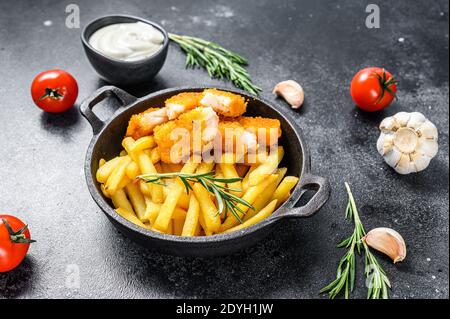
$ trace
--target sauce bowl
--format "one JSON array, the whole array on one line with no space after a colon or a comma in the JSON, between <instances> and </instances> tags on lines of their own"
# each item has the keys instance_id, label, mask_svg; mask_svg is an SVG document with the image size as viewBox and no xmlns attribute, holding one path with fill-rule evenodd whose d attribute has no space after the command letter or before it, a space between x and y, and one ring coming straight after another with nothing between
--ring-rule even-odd
<instances>
[{"instance_id":1,"label":"sauce bowl","mask_svg":"<svg viewBox=\"0 0 450 319\"><path fill-rule=\"evenodd\" d=\"M81 34L81 39L85 53L90 63L100 77L106 81L116 85L128 86L149 81L155 77L162 67L166 59L169 43L169 38L167 32L159 25L155 23L138 17L127 15L111 15L96 19L86 25ZM133 23L138 21L151 25L163 34L164 40L161 48L151 56L137 61L124 61L109 57L96 50L89 44L89 40L93 33L101 28L111 24L124 23Z\"/></svg>"},{"instance_id":2,"label":"sauce bowl","mask_svg":"<svg viewBox=\"0 0 450 319\"><path fill-rule=\"evenodd\" d=\"M203 87L172 88L153 93L141 98L137 98L114 86L106 86L97 90L80 105L81 114L90 122L94 134L87 151L84 169L88 188L92 197L113 224L126 236L146 247L158 250L162 252L184 256L209 256L229 254L238 250L251 246L269 234L275 225L283 219L307 217L311 216L323 206L329 197L330 189L328 181L321 177L315 176L310 173L310 156L300 128L289 115L283 114L268 102L260 98L242 91L223 88L218 89L242 95L249 102L246 115L255 116L261 116L279 119L281 123L282 133L279 143L285 150L284 158L280 165L288 168L287 175L299 176L299 181L288 200L271 215L258 223L242 230L229 233L198 237L184 237L165 234L142 228L128 221L116 213L110 200L104 196L96 179L96 172L101 158L110 159L116 156L122 148L121 144L131 115L142 112L150 107L163 107L165 99L182 92L199 92L207 88ZM109 97L115 97L122 105L108 121L101 121L92 110L94 106ZM316 192L306 204L300 207L295 207L301 197L308 189Z\"/></svg>"}]
</instances>

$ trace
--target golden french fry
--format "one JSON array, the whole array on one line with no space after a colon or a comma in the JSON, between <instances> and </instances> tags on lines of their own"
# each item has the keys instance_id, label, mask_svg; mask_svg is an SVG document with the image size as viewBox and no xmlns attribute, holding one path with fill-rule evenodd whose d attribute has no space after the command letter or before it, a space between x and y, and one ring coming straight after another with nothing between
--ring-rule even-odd
<instances>
[{"instance_id":1,"label":"golden french fry","mask_svg":"<svg viewBox=\"0 0 450 319\"><path fill-rule=\"evenodd\" d=\"M239 176L233 164L221 163L220 162L220 166L222 173L226 179L235 178L239 178ZM242 193L242 183L241 181L237 181L235 182L229 183L228 182L227 187L231 189L239 190L241 191L231 191L229 192L237 196L241 197Z\"/></svg>"},{"instance_id":2,"label":"golden french fry","mask_svg":"<svg viewBox=\"0 0 450 319\"><path fill-rule=\"evenodd\" d=\"M199 164L197 168L196 173L199 174L207 173L212 171L214 167L214 163L212 162L203 162Z\"/></svg>"},{"instance_id":3,"label":"golden french fry","mask_svg":"<svg viewBox=\"0 0 450 319\"><path fill-rule=\"evenodd\" d=\"M183 209L187 210L189 207L190 197L186 192L182 192L177 203L177 206Z\"/></svg>"},{"instance_id":4,"label":"golden french fry","mask_svg":"<svg viewBox=\"0 0 450 319\"><path fill-rule=\"evenodd\" d=\"M139 186L135 183L129 183L125 188L125 190L137 216L140 220L145 220L146 206L144 197L141 192L140 193Z\"/></svg>"},{"instance_id":5,"label":"golden french fry","mask_svg":"<svg viewBox=\"0 0 450 319\"><path fill-rule=\"evenodd\" d=\"M266 161L258 166L255 170L251 172L248 180L249 186L254 186L258 184L275 171L278 165L282 159L284 154L284 150L282 146L279 146L276 151L271 152L268 157Z\"/></svg>"},{"instance_id":6,"label":"golden french fry","mask_svg":"<svg viewBox=\"0 0 450 319\"><path fill-rule=\"evenodd\" d=\"M189 203L189 207L187 212L186 217L182 231L181 235L184 236L195 236L199 224L198 219L199 219L200 207L198 202L196 198L193 194L191 194Z\"/></svg>"},{"instance_id":7,"label":"golden french fry","mask_svg":"<svg viewBox=\"0 0 450 319\"><path fill-rule=\"evenodd\" d=\"M194 193L200 205L201 211L205 225L204 225L208 231L213 233L218 232L220 227L221 221L217 209L210 196L208 191L199 183L195 183L193 186Z\"/></svg>"},{"instance_id":8,"label":"golden french fry","mask_svg":"<svg viewBox=\"0 0 450 319\"><path fill-rule=\"evenodd\" d=\"M290 191L294 188L297 183L299 179L297 177L293 176L286 176L281 182L278 186L273 194L271 199L277 199L277 208L283 203L287 200L290 195Z\"/></svg>"},{"instance_id":9,"label":"golden french fry","mask_svg":"<svg viewBox=\"0 0 450 319\"><path fill-rule=\"evenodd\" d=\"M122 207L120 207L114 210L121 216L131 222L139 226L145 228L149 228L137 218L135 214L129 211L128 211Z\"/></svg>"},{"instance_id":10,"label":"golden french fry","mask_svg":"<svg viewBox=\"0 0 450 319\"><path fill-rule=\"evenodd\" d=\"M132 148L135 141L132 137L125 137L122 141L122 145L128 154L132 159L133 161L137 162L137 159L134 153L132 151L131 153L131 148Z\"/></svg>"},{"instance_id":11,"label":"golden french fry","mask_svg":"<svg viewBox=\"0 0 450 319\"><path fill-rule=\"evenodd\" d=\"M102 157L99 161L99 168L105 164L106 162L107 161L103 158Z\"/></svg>"},{"instance_id":12,"label":"golden french fry","mask_svg":"<svg viewBox=\"0 0 450 319\"><path fill-rule=\"evenodd\" d=\"M144 220L148 220L151 226L152 225L153 225L156 219L161 208L161 204L154 203L151 199L150 197L144 196L145 201L146 205L146 210L144 218Z\"/></svg>"},{"instance_id":13,"label":"golden french fry","mask_svg":"<svg viewBox=\"0 0 450 319\"><path fill-rule=\"evenodd\" d=\"M274 193L278 185L284 177L287 171L287 168L280 168L276 170L277 179L266 187L266 188L253 204L253 205L255 209L253 210L249 210L243 219L245 221L252 217L268 204L271 201L273 193Z\"/></svg>"},{"instance_id":14,"label":"golden french fry","mask_svg":"<svg viewBox=\"0 0 450 319\"><path fill-rule=\"evenodd\" d=\"M117 190L122 189L127 185L132 182L132 180L126 176L124 176L117 187Z\"/></svg>"},{"instance_id":15,"label":"golden french fry","mask_svg":"<svg viewBox=\"0 0 450 319\"><path fill-rule=\"evenodd\" d=\"M106 185L102 184L100 186L102 192L105 197L110 198L110 195L105 188L105 186Z\"/></svg>"},{"instance_id":16,"label":"golden french fry","mask_svg":"<svg viewBox=\"0 0 450 319\"><path fill-rule=\"evenodd\" d=\"M173 222L173 235L180 236L182 236L183 224L184 226L185 220L183 219L173 219L172 224Z\"/></svg>"},{"instance_id":17,"label":"golden french fry","mask_svg":"<svg viewBox=\"0 0 450 319\"><path fill-rule=\"evenodd\" d=\"M143 175L144 174L155 174L158 172L157 171L150 158L146 153L142 152L138 152L138 153L134 155L136 156L138 164ZM162 203L164 200L163 190L163 186L162 185L154 184L148 184L151 194L153 202L158 203Z\"/></svg>"},{"instance_id":18,"label":"golden french fry","mask_svg":"<svg viewBox=\"0 0 450 319\"><path fill-rule=\"evenodd\" d=\"M251 173L259 166L256 165L254 165L250 167L248 171L244 177L242 181L242 185L243 191L244 192L248 189L249 185L249 178Z\"/></svg>"},{"instance_id":19,"label":"golden french fry","mask_svg":"<svg viewBox=\"0 0 450 319\"><path fill-rule=\"evenodd\" d=\"M151 196L151 186L150 184L145 182L144 180L140 180L139 182L139 186L141 193L147 196Z\"/></svg>"},{"instance_id":20,"label":"golden french fry","mask_svg":"<svg viewBox=\"0 0 450 319\"><path fill-rule=\"evenodd\" d=\"M176 181L168 186L168 192L160 211L155 221L153 228L165 232L169 226L170 221L179 199L184 190L184 187L181 180L177 179ZM183 173L193 173L199 164L188 161L183 167L181 171Z\"/></svg>"},{"instance_id":21,"label":"golden french fry","mask_svg":"<svg viewBox=\"0 0 450 319\"><path fill-rule=\"evenodd\" d=\"M201 232L205 234L203 235L209 236L213 235L213 232L209 230L206 226L205 219L204 221L204 216L200 209L199 219L199 223L201 227Z\"/></svg>"},{"instance_id":22,"label":"golden french fry","mask_svg":"<svg viewBox=\"0 0 450 319\"><path fill-rule=\"evenodd\" d=\"M127 154L126 150L121 150L119 154L121 156L126 156Z\"/></svg>"},{"instance_id":23,"label":"golden french fry","mask_svg":"<svg viewBox=\"0 0 450 319\"><path fill-rule=\"evenodd\" d=\"M131 204L128 199L124 190L122 189L118 189L111 197L111 199L115 208L123 208L128 211L134 214L134 211Z\"/></svg>"},{"instance_id":24,"label":"golden french fry","mask_svg":"<svg viewBox=\"0 0 450 319\"><path fill-rule=\"evenodd\" d=\"M243 223L236 226L232 228L225 230L225 233L233 232L234 231L241 230L257 223L271 215L272 213L275 209L277 203L276 199L272 201L258 213Z\"/></svg>"},{"instance_id":25,"label":"golden french fry","mask_svg":"<svg viewBox=\"0 0 450 319\"><path fill-rule=\"evenodd\" d=\"M183 219L183 221L186 217L187 212L184 210L178 207L176 207L172 215L172 219Z\"/></svg>"},{"instance_id":26,"label":"golden french fry","mask_svg":"<svg viewBox=\"0 0 450 319\"><path fill-rule=\"evenodd\" d=\"M153 164L155 164L159 162L161 158L160 152L158 147L156 147L151 150L149 155Z\"/></svg>"},{"instance_id":27,"label":"golden french fry","mask_svg":"<svg viewBox=\"0 0 450 319\"><path fill-rule=\"evenodd\" d=\"M166 229L165 233L171 235L173 234L173 220L170 220L167 230Z\"/></svg>"},{"instance_id":28,"label":"golden french fry","mask_svg":"<svg viewBox=\"0 0 450 319\"><path fill-rule=\"evenodd\" d=\"M158 173L163 173L163 169L162 168L161 163L158 163L154 164L154 165Z\"/></svg>"},{"instance_id":29,"label":"golden french fry","mask_svg":"<svg viewBox=\"0 0 450 319\"><path fill-rule=\"evenodd\" d=\"M255 201L261 194L268 185L277 179L277 176L274 174L270 174L264 181L257 185L249 187L242 197L242 199L246 201L250 204L253 204ZM224 222L221 226L220 230L222 232L233 227L239 223L239 221L233 214L229 212L227 217ZM249 208L239 202L238 206L245 214ZM237 211L237 213L242 220L243 217L243 213Z\"/></svg>"},{"instance_id":30,"label":"golden french fry","mask_svg":"<svg viewBox=\"0 0 450 319\"><path fill-rule=\"evenodd\" d=\"M126 175L132 180L136 178L136 176L138 176L140 172L139 170L139 166L133 161L132 161L127 165L126 170Z\"/></svg>"},{"instance_id":31,"label":"golden french fry","mask_svg":"<svg viewBox=\"0 0 450 319\"><path fill-rule=\"evenodd\" d=\"M99 168L96 173L96 178L99 183L105 183L112 172L116 167L116 166L124 159L120 157L116 157L106 162L100 167Z\"/></svg>"},{"instance_id":32,"label":"golden french fry","mask_svg":"<svg viewBox=\"0 0 450 319\"><path fill-rule=\"evenodd\" d=\"M142 151L145 149L149 149L155 147L156 145L155 141L153 136L145 136L138 139L134 142L130 148L130 151L133 152L137 152Z\"/></svg>"},{"instance_id":33,"label":"golden french fry","mask_svg":"<svg viewBox=\"0 0 450 319\"><path fill-rule=\"evenodd\" d=\"M131 159L129 156L123 156L125 157L121 157L120 162L114 169L111 173L106 182L105 187L105 188L110 195L114 194L117 191L119 184L124 177L125 175L125 171L128 164L130 163ZM108 164L106 163L105 163L104 167Z\"/></svg>"}]
</instances>

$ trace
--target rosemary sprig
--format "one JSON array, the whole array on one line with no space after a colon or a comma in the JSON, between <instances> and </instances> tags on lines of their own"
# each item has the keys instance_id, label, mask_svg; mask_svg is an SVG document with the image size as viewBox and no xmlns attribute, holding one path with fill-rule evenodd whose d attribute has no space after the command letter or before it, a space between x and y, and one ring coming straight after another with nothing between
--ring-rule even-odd
<instances>
[{"instance_id":1,"label":"rosemary sprig","mask_svg":"<svg viewBox=\"0 0 450 319\"><path fill-rule=\"evenodd\" d=\"M175 178L179 178L185 187L188 194L192 187L190 182L194 183L198 182L216 197L218 206L217 215L224 211L226 217L229 210L236 217L239 222L244 223L238 213L245 214L245 213L239 206L239 204L246 206L250 209L255 209L251 204L230 192L231 191L240 192L241 190L227 187L219 184L220 183L233 183L241 180L242 178L216 178L213 170L212 172L193 174L188 174L179 172L150 174L139 175L137 178L141 179L149 183L161 184L161 180Z\"/></svg>"},{"instance_id":2,"label":"rosemary sprig","mask_svg":"<svg viewBox=\"0 0 450 319\"><path fill-rule=\"evenodd\" d=\"M356 269L355 256L355 247L359 255L364 248L365 258L365 269L364 273L366 278L366 284L368 288L367 298L370 299L388 298L388 290L391 286L385 272L374 255L371 252L364 240L366 233L358 213L355 201L348 183L345 184L349 199L345 214L346 219L352 219L354 223L354 230L351 236L343 240L337 247L344 247L348 249L346 254L342 257L338 265L336 279L320 290L320 293L328 293L329 297L333 299L344 289L344 298L348 299L349 295L354 289Z\"/></svg>"},{"instance_id":3,"label":"rosemary sprig","mask_svg":"<svg viewBox=\"0 0 450 319\"><path fill-rule=\"evenodd\" d=\"M239 54L226 49L219 44L194 37L169 33L169 38L178 44L183 51L187 54L186 61L186 67L193 67L200 66L206 69L210 77L230 80L236 87L247 91L253 94L257 95L262 89L252 83L250 76L244 66L248 64L247 60Z\"/></svg>"}]
</instances>

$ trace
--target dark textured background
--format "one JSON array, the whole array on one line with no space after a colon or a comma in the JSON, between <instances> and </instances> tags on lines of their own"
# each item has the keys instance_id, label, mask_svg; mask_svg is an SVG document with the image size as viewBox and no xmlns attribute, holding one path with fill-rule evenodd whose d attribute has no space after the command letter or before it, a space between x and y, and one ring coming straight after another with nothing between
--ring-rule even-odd
<instances>
[{"instance_id":1,"label":"dark textured background","mask_svg":"<svg viewBox=\"0 0 450 319\"><path fill-rule=\"evenodd\" d=\"M448 1L376 1L381 7L381 29L366 29L365 1L105 1L73 1L0 1L0 211L17 215L30 224L32 235L38 242L32 245L28 257L18 269L0 276L0 297L49 298L236 297L316 298L320 288L333 278L337 263L343 251L335 248L336 243L351 232L351 225L342 218L346 200L343 182L350 181L367 229L379 226L395 227L404 237L408 246L407 260L394 266L386 257L378 255L393 283L392 298L449 298L449 239L448 235L449 191L448 123L449 103L448 68ZM321 211L311 219L285 222L263 243L235 255L211 259L185 259L163 255L145 250L117 232L90 197L84 180L83 163L86 149L91 137L91 129L76 108L62 115L47 115L33 105L28 88L35 75L45 69L62 68L72 73L79 82L79 103L98 87L105 85L92 70L83 53L80 41L80 29L65 29L65 6L69 3L80 3L82 27L97 16L115 13L134 14L160 23L169 31L198 36L216 41L250 58L249 73L264 90L262 96L271 100L282 110L294 114L303 129L312 154L313 173L329 178L333 189L331 198ZM388 167L376 151L377 127L381 119L400 111L421 111L439 128L440 151L427 170L417 175L400 176ZM395 74L400 83L399 100L386 110L375 114L366 114L355 109L348 92L350 78L360 68L372 65L383 66ZM190 85L224 85L210 78L201 70L184 70L184 56L176 46L171 46L165 66L153 82L131 91L139 96L163 88ZM294 113L283 101L272 98L271 89L278 81L292 78L300 82L306 91L306 103L300 111ZM78 264L81 278L80 289L66 288L67 266ZM355 297L365 297L364 280L359 276ZM97 111L107 116L112 111L100 107ZM52 26L43 26L46 20L52 20Z\"/></svg>"}]
</instances>

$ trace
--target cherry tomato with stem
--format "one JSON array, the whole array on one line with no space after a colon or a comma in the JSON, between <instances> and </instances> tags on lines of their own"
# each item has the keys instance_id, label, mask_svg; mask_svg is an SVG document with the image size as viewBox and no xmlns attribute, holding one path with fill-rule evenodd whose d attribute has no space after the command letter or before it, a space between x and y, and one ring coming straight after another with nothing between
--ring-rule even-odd
<instances>
[{"instance_id":1,"label":"cherry tomato with stem","mask_svg":"<svg viewBox=\"0 0 450 319\"><path fill-rule=\"evenodd\" d=\"M398 82L396 81L391 73L382 68L376 67L371 67L360 70L354 77L351 82L350 91L352 99L358 107L366 111L372 112L381 110L390 105L394 98L396 98L397 86Z\"/></svg>"},{"instance_id":2,"label":"cherry tomato with stem","mask_svg":"<svg viewBox=\"0 0 450 319\"><path fill-rule=\"evenodd\" d=\"M31 239L29 230L27 225L23 223L20 219L10 215L0 215L0 273L9 271L16 268L24 259L28 251L30 243L36 242Z\"/></svg>"},{"instance_id":3,"label":"cherry tomato with stem","mask_svg":"<svg viewBox=\"0 0 450 319\"><path fill-rule=\"evenodd\" d=\"M31 93L33 101L38 107L47 112L54 113L58 113L63 112L71 108L74 104L78 95L78 86L74 77L66 71L56 69L42 72L36 76L31 85Z\"/></svg>"}]
</instances>

